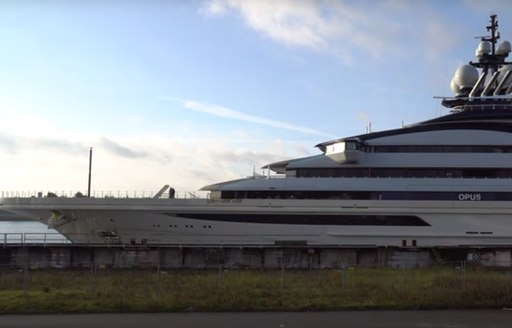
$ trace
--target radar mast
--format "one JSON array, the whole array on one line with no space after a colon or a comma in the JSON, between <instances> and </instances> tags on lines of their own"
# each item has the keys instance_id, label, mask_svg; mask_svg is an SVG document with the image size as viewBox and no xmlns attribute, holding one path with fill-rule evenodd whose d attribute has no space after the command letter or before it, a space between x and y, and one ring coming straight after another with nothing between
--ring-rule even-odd
<instances>
[{"instance_id":1,"label":"radar mast","mask_svg":"<svg viewBox=\"0 0 512 328\"><path fill-rule=\"evenodd\" d=\"M487 109L491 106L494 108L498 107L503 108L512 109L512 63L505 61L511 51L511 44L507 41L503 41L498 47L498 41L500 38L500 34L498 30L498 25L497 15L494 14L490 16L490 25L485 27L491 36L479 36L480 42L475 53L479 61L469 63L458 68L451 82L451 89L455 93L455 97L451 98L449 97L443 98L442 104L456 112L461 111L478 109L482 110Z\"/></svg>"}]
</instances>

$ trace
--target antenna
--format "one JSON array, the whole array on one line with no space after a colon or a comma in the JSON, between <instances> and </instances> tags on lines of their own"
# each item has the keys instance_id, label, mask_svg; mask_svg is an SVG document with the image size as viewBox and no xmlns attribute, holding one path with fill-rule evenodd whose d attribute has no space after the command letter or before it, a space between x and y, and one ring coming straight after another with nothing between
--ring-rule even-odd
<instances>
[{"instance_id":1,"label":"antenna","mask_svg":"<svg viewBox=\"0 0 512 328\"><path fill-rule=\"evenodd\" d=\"M370 120L368 123L368 125L367 129L368 133L372 133L372 124Z\"/></svg>"},{"instance_id":2,"label":"antenna","mask_svg":"<svg viewBox=\"0 0 512 328\"><path fill-rule=\"evenodd\" d=\"M491 31L491 37L489 38L482 38L482 41L487 41L491 42L491 55L495 55L496 45L496 43L500 36L498 31L498 33L497 34L498 23L497 16L498 15L494 14L490 16L491 18L491 25L490 25L486 27L488 31Z\"/></svg>"}]
</instances>

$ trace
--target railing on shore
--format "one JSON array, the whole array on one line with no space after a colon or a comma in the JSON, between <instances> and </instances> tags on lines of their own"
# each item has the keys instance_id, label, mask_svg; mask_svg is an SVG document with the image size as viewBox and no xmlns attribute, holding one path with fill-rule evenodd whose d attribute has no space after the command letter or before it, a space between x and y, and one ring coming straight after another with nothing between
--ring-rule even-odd
<instances>
[{"instance_id":1,"label":"railing on shore","mask_svg":"<svg viewBox=\"0 0 512 328\"><path fill-rule=\"evenodd\" d=\"M50 191L0 191L0 198L28 198L35 197L37 198L50 197L71 198L86 197L87 193L79 191L59 191L54 190ZM158 193L155 191L95 191L91 192L91 198L153 198ZM204 199L208 198L208 192L204 191L175 191L172 198L189 199ZM170 192L166 192L161 194L159 198L170 198Z\"/></svg>"},{"instance_id":2,"label":"railing on shore","mask_svg":"<svg viewBox=\"0 0 512 328\"><path fill-rule=\"evenodd\" d=\"M7 246L11 246L42 245L44 246L60 244L72 244L67 238L62 235L58 233L0 233L0 243L2 243L3 247Z\"/></svg>"}]
</instances>

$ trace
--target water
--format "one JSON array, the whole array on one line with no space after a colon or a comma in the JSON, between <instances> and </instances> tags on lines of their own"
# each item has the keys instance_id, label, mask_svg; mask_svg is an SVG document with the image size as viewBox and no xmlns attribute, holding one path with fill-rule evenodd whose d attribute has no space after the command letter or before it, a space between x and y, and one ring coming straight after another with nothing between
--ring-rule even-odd
<instances>
[{"instance_id":1,"label":"water","mask_svg":"<svg viewBox=\"0 0 512 328\"><path fill-rule=\"evenodd\" d=\"M0 221L0 234L7 233L58 233L54 229L50 229L45 225L41 223L37 222L27 221Z\"/></svg>"},{"instance_id":2,"label":"water","mask_svg":"<svg viewBox=\"0 0 512 328\"><path fill-rule=\"evenodd\" d=\"M49 229L46 225L38 222L26 221L0 221L0 244L5 243L43 243L62 242L66 240L66 238L53 229Z\"/></svg>"}]
</instances>

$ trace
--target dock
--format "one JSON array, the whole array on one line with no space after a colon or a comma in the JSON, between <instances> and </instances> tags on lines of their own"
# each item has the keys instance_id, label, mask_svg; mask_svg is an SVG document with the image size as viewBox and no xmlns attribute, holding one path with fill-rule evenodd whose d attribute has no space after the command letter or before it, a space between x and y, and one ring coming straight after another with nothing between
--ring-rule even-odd
<instances>
[{"instance_id":1,"label":"dock","mask_svg":"<svg viewBox=\"0 0 512 328\"><path fill-rule=\"evenodd\" d=\"M340 269L356 266L406 268L425 267L435 264L440 264L470 262L478 265L496 267L512 267L512 247L464 248L376 247L324 247L302 246L212 246L176 245L72 244L59 234L46 233L26 234L0 234L0 267L43 269L105 268L122 269L219 269L295 269L299 270Z\"/></svg>"}]
</instances>

